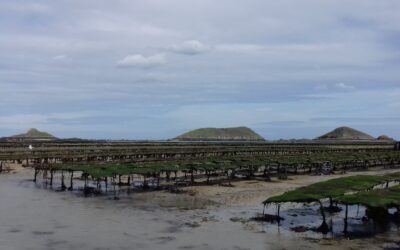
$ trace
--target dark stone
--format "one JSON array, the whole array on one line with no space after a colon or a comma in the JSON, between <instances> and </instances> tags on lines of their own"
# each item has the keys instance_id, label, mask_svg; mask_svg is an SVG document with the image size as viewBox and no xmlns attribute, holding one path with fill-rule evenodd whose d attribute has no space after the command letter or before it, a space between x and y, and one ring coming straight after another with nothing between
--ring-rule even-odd
<instances>
[{"instance_id":1,"label":"dark stone","mask_svg":"<svg viewBox=\"0 0 400 250\"><path fill-rule=\"evenodd\" d=\"M277 215L266 214L265 213L263 217L262 215L260 216L251 218L251 220L256 221L263 221L272 223L279 222L282 220L286 220L284 218Z\"/></svg>"},{"instance_id":2,"label":"dark stone","mask_svg":"<svg viewBox=\"0 0 400 250\"><path fill-rule=\"evenodd\" d=\"M305 226L298 226L294 227L291 227L290 230L292 230L292 231L300 233L301 232L305 232L309 230L310 230L310 228Z\"/></svg>"}]
</instances>

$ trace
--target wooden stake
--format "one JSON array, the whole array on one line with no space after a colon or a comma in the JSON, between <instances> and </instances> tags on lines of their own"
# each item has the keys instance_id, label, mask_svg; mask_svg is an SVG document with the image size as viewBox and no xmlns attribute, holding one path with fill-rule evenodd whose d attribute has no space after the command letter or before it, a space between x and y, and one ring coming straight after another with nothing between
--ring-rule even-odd
<instances>
[{"instance_id":1,"label":"wooden stake","mask_svg":"<svg viewBox=\"0 0 400 250\"><path fill-rule=\"evenodd\" d=\"M345 212L344 227L344 234L347 235L348 231L347 232L348 224L348 206L346 203Z\"/></svg>"},{"instance_id":2,"label":"wooden stake","mask_svg":"<svg viewBox=\"0 0 400 250\"><path fill-rule=\"evenodd\" d=\"M74 190L73 189L73 179L74 171L71 171L70 180L70 187L67 189L70 191Z\"/></svg>"}]
</instances>

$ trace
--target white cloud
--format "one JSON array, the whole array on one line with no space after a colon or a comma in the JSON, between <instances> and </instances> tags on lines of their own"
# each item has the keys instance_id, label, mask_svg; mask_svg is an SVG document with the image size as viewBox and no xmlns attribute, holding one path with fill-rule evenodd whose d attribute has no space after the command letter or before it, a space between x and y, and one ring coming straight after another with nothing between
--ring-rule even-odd
<instances>
[{"instance_id":1,"label":"white cloud","mask_svg":"<svg viewBox=\"0 0 400 250\"><path fill-rule=\"evenodd\" d=\"M195 40L188 40L190 41L186 41L179 45L175 45L171 47L171 51L182 54L191 55L201 54L206 52L210 50L210 48L199 41Z\"/></svg>"},{"instance_id":2,"label":"white cloud","mask_svg":"<svg viewBox=\"0 0 400 250\"><path fill-rule=\"evenodd\" d=\"M167 62L165 55L161 54L157 54L150 56L146 57L140 54L137 54L133 55L129 55L122 59L117 62L118 67L133 67L146 68L150 68L152 67L166 64Z\"/></svg>"},{"instance_id":3,"label":"white cloud","mask_svg":"<svg viewBox=\"0 0 400 250\"><path fill-rule=\"evenodd\" d=\"M62 60L66 58L66 55L56 55L58 56L54 56L53 59L54 60Z\"/></svg>"},{"instance_id":4,"label":"white cloud","mask_svg":"<svg viewBox=\"0 0 400 250\"><path fill-rule=\"evenodd\" d=\"M335 84L336 89L337 88L344 89L355 89L355 87L351 85L346 84L342 82Z\"/></svg>"}]
</instances>

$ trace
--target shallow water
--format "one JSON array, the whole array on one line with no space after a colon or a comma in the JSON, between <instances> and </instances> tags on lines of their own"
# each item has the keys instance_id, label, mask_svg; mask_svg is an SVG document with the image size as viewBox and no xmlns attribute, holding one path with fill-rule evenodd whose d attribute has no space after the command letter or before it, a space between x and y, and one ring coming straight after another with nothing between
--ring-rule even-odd
<instances>
[{"instance_id":1,"label":"shallow water","mask_svg":"<svg viewBox=\"0 0 400 250\"><path fill-rule=\"evenodd\" d=\"M226 207L222 204L216 205L186 194L174 194L162 192L133 193L116 201L104 196L86 198L71 192L57 192L33 183L30 175L21 174L0 175L0 250L10 250L91 249L95 250L112 249L299 249L314 249L318 248L337 249L363 248L370 249L395 246L400 239L399 230L390 230L371 239L355 240L332 240L330 236L323 237L316 233L293 233L286 227L263 223L247 221L261 211L262 206L236 207ZM230 220L235 217L244 220Z\"/></svg>"}]
</instances>

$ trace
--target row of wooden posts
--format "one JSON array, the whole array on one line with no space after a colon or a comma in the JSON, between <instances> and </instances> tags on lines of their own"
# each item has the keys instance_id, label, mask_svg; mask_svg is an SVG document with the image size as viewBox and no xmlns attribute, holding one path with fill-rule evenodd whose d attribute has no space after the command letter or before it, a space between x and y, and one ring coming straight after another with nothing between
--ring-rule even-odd
<instances>
[{"instance_id":1,"label":"row of wooden posts","mask_svg":"<svg viewBox=\"0 0 400 250\"><path fill-rule=\"evenodd\" d=\"M74 177L80 176L80 180L84 182L83 190L87 192L90 188L89 181L93 180L96 184L96 190L101 191L101 187L102 182L107 190L110 182L114 186L126 186L130 187L135 178L139 178L143 188L145 189L149 188L149 181L155 189L160 189L161 179L166 183L172 183L168 186L175 188L179 186L179 184L190 185L195 185L195 178L203 178L205 184L211 184L210 178L212 177L220 183L225 181L229 187L232 180L236 178L238 173L249 178L256 177L254 170L245 169L234 171L230 170L226 171L216 171L212 173L209 171L193 171L189 172L175 171L167 171L149 176L143 175L126 175L128 176L115 175L111 177L92 178L86 173L79 171L74 171L49 169L34 168L34 174L33 181L37 182L41 172L42 180L52 188L57 172L59 174L60 182L60 190L64 191L67 190L73 191L74 187ZM257 176L268 181L274 171L280 179L285 179L288 173L282 168L272 169L265 168L257 172L262 174ZM70 186L65 185L68 181ZM75 174L80 173L78 176Z\"/></svg>"}]
</instances>

